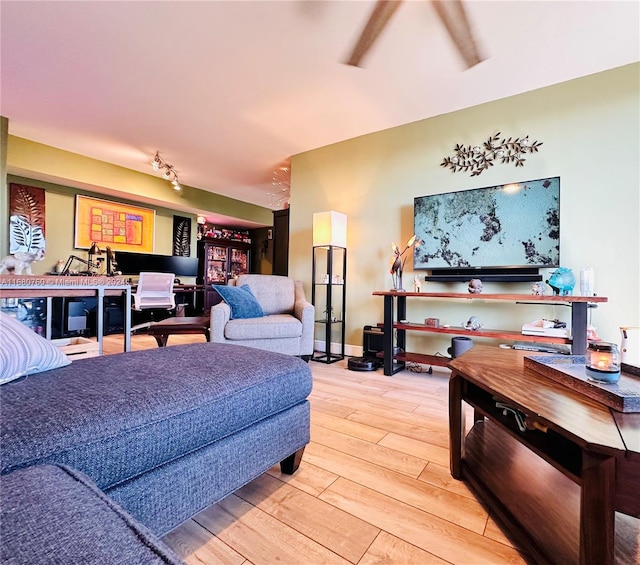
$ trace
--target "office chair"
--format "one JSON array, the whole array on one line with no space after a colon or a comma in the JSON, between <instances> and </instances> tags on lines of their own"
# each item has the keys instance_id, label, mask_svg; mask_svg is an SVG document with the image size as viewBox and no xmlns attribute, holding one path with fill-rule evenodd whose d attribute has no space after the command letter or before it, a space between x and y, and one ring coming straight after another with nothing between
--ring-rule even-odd
<instances>
[{"instance_id":1,"label":"office chair","mask_svg":"<svg viewBox=\"0 0 640 565\"><path fill-rule=\"evenodd\" d=\"M131 329L134 331L150 326L153 322L153 310L172 310L176 307L173 289L175 274L171 273L141 272L139 276L136 292L132 294L133 303L131 308L135 311L151 310L151 321L136 325Z\"/></svg>"}]
</instances>

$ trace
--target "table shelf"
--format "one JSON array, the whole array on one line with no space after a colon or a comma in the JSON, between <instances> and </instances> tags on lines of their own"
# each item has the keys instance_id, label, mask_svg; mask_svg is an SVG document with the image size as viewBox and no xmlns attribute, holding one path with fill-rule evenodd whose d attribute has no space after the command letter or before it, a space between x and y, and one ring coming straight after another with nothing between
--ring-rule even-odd
<instances>
[{"instance_id":1,"label":"table shelf","mask_svg":"<svg viewBox=\"0 0 640 565\"><path fill-rule=\"evenodd\" d=\"M477 330L468 330L461 326L439 327L428 326L424 324L412 323L394 323L393 328L395 329L454 335L465 335L471 337L483 337L499 339L516 340L521 340L535 342L566 344L571 344L572 340L568 337L544 336L526 335L514 330L483 329ZM385 324L378 324L382 328Z\"/></svg>"},{"instance_id":2,"label":"table shelf","mask_svg":"<svg viewBox=\"0 0 640 565\"><path fill-rule=\"evenodd\" d=\"M579 296L569 295L565 296L555 295L533 295L510 293L482 293L478 294L462 293L430 292L422 292L374 291L373 296L384 296L434 298L440 298L466 300L480 301L487 300L501 300L513 302L528 303L541 303L562 304L585 303L603 303L608 301L608 298L603 296Z\"/></svg>"},{"instance_id":3,"label":"table shelf","mask_svg":"<svg viewBox=\"0 0 640 565\"><path fill-rule=\"evenodd\" d=\"M442 357L404 352L400 355L393 355L393 332L397 332L397 346L401 349L405 348L407 330L436 334L457 335L543 343L571 344L571 354L580 355L586 353L587 341L587 311L590 305L607 302L608 298L601 296L584 296L534 295L503 293L484 294L403 292L395 291L376 291L372 295L384 297L384 322L378 326L383 327L383 344L384 374L390 376L403 369L406 361L412 361L439 366L447 366ZM538 335L526 335L514 330L488 329L468 330L463 327L435 327L422 324L406 322L406 298L421 298L466 301L505 301L520 304L544 304L569 306L571 310L571 337L565 337Z\"/></svg>"}]
</instances>

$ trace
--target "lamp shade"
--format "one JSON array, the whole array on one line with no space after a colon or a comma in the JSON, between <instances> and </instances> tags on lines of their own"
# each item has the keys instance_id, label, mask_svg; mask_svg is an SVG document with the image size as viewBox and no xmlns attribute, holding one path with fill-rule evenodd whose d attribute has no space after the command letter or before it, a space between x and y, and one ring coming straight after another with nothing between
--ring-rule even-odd
<instances>
[{"instance_id":1,"label":"lamp shade","mask_svg":"<svg viewBox=\"0 0 640 565\"><path fill-rule=\"evenodd\" d=\"M345 214L333 211L313 213L313 246L336 246L346 248L347 236L347 218Z\"/></svg>"}]
</instances>

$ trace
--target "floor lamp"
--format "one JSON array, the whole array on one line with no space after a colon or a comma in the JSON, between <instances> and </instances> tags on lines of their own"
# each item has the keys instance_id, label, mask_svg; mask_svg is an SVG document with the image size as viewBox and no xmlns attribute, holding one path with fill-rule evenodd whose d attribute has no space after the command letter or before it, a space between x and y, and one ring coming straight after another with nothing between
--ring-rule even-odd
<instances>
[{"instance_id":1,"label":"floor lamp","mask_svg":"<svg viewBox=\"0 0 640 565\"><path fill-rule=\"evenodd\" d=\"M313 213L313 255L312 278L312 302L316 308L316 326L321 330L324 343L324 351L316 353L312 356L312 360L327 363L332 363L345 358L345 313L346 291L346 260L347 218L345 214L333 211ZM335 335L339 339L340 353L332 353L332 344L337 342L331 338Z\"/></svg>"}]
</instances>

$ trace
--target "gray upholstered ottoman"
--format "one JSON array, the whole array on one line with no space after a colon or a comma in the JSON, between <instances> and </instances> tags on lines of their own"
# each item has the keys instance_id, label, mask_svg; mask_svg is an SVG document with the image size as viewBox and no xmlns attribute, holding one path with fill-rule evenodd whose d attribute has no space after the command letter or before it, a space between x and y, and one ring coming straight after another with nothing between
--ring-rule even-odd
<instances>
[{"instance_id":1,"label":"gray upholstered ottoman","mask_svg":"<svg viewBox=\"0 0 640 565\"><path fill-rule=\"evenodd\" d=\"M281 461L285 472L294 472L309 438L309 405L307 398L312 386L311 371L304 361L291 356L227 344L197 343L80 360L69 365L0 386L0 474L35 465L61 463L83 472L123 508L159 536L250 481Z\"/></svg>"},{"instance_id":2,"label":"gray upholstered ottoman","mask_svg":"<svg viewBox=\"0 0 640 565\"><path fill-rule=\"evenodd\" d=\"M0 477L0 514L2 526L2 541L0 545L0 562L7 565L48 564L72 565L89 564L112 565L158 565L183 563L175 554L143 526L126 514L81 473L68 468L47 465L30 467Z\"/></svg>"}]
</instances>

